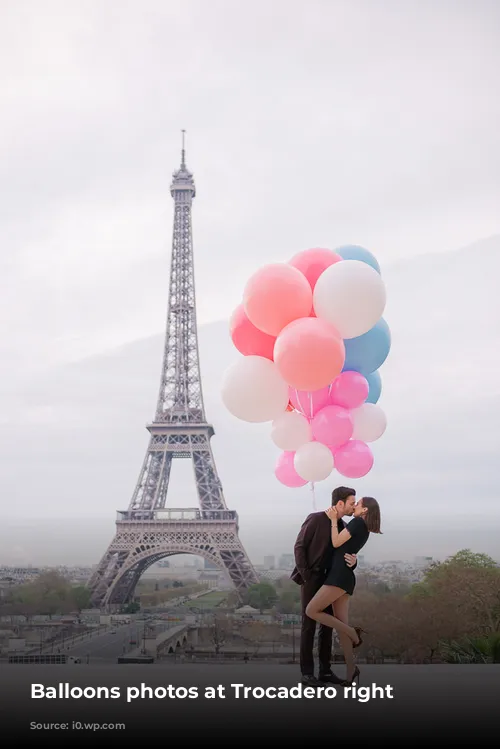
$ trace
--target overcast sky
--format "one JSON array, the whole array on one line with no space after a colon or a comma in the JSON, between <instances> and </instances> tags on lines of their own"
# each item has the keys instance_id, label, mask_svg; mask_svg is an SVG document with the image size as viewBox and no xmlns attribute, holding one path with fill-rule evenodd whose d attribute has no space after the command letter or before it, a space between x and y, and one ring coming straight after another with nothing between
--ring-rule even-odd
<instances>
[{"instance_id":1,"label":"overcast sky","mask_svg":"<svg viewBox=\"0 0 500 749\"><path fill-rule=\"evenodd\" d=\"M494 238L460 254L453 251L500 234L500 98L497 93L500 64L500 5L494 1L359 0L223 2L3 1L0 10L0 216L1 496L3 515L19 529L0 540L8 558L97 561L113 531L114 509L127 507L148 440L143 425L153 416L165 319L172 213L170 179L180 160L180 129L187 129L187 161L195 176L194 233L199 323L226 320L239 300L245 280L260 264L286 260L305 247L359 243L371 248L388 274L389 322L398 335L387 369L385 395L392 431L379 442L382 463L371 483L395 498L394 482L413 492L400 525L394 503L393 532L384 538L383 557L404 550L408 523L422 523L431 510L456 528L450 547L467 545L467 532L480 547L485 520L463 522L487 503L500 526L496 487L500 478L494 448L500 415L497 371L500 329L497 296L500 243ZM229 457L234 428L262 458L256 494L275 492L272 444L228 420L216 403L218 379L233 353L226 345L222 326L208 327L204 336L203 374L217 432L216 460L224 483L233 491L239 475ZM252 554L263 555L276 537L286 552L309 500L278 490L266 541L256 541L263 504L251 496L226 497L242 518L242 535ZM36 545L26 528L59 515L64 533L72 535L70 518L77 515L93 529L93 542L56 546L53 529L45 547ZM422 473L421 455L434 470L429 508L418 507L426 482L415 488L411 464ZM126 465L102 453L115 435L105 419L126 412L117 441ZM412 536L411 554L435 543ZM135 361L144 353L144 370Z\"/></svg>"}]
</instances>

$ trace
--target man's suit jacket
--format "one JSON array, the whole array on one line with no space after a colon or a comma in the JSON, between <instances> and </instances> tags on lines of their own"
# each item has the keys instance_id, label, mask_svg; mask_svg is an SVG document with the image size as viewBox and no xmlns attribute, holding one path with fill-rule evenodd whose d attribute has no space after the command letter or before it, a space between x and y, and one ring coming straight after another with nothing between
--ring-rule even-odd
<instances>
[{"instance_id":1,"label":"man's suit jacket","mask_svg":"<svg viewBox=\"0 0 500 749\"><path fill-rule=\"evenodd\" d=\"M296 565L291 575L291 579L299 585L308 582L311 578L321 576L330 568L335 550L331 541L331 522L325 512L321 511L309 515L304 522L297 537L294 548L295 561ZM340 533L346 527L342 519L338 519L338 528ZM341 547L338 553L343 553ZM356 563L352 569L356 567Z\"/></svg>"}]
</instances>

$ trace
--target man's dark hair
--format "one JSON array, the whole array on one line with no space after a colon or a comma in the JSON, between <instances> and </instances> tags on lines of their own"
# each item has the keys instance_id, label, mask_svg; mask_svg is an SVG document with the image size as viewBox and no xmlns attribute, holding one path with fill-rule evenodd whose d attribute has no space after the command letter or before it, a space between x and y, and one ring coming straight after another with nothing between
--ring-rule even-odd
<instances>
[{"instance_id":1,"label":"man's dark hair","mask_svg":"<svg viewBox=\"0 0 500 749\"><path fill-rule=\"evenodd\" d=\"M340 501L344 502L351 496L356 496L356 491L352 488L342 486L334 489L332 492L331 504L334 506Z\"/></svg>"}]
</instances>

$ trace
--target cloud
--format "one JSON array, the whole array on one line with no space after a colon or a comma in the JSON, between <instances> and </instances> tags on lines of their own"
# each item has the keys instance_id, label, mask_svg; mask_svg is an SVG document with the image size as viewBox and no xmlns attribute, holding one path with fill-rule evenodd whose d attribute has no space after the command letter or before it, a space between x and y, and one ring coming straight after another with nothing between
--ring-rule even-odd
<instances>
[{"instance_id":1,"label":"cloud","mask_svg":"<svg viewBox=\"0 0 500 749\"><path fill-rule=\"evenodd\" d=\"M49 1L42 10L38 2L4 3L0 35L2 110L0 129L0 244L2 251L0 340L13 372L88 355L160 330L167 279L171 223L170 174L179 161L180 127L188 130L188 164L194 169L198 192L193 213L200 323L226 318L238 300L238 291L255 266L272 260L286 260L303 247L358 242L372 248L384 263L431 250L448 250L500 230L498 215L500 109L494 92L499 61L498 5L490 2L425 4L367 3L278 1L237 7L227 2L183 2L179 7L155 0L116 9L112 3ZM151 262L156 262L165 283L162 296L149 294ZM217 290L222 282L228 290L222 299Z\"/></svg>"},{"instance_id":2,"label":"cloud","mask_svg":"<svg viewBox=\"0 0 500 749\"><path fill-rule=\"evenodd\" d=\"M495 92L500 53L497 3L416 3L288 2L242 6L221 1L168 4L155 0L117 8L111 3L48 0L41 9L39 2L3 3L0 51L0 358L3 367L0 412L0 477L6 517L29 518L95 518L93 528L129 502L147 443L144 425L154 414L167 298L172 211L169 183L179 160L180 128L188 129L187 154L198 187L193 212L196 282L207 412L215 424L214 450L229 504L241 513L243 533L258 555L275 542L284 552L312 498L276 487L268 428L238 424L222 411L218 391L220 375L234 355L224 322L239 301L245 279L262 263L286 260L302 248L356 242L369 247L381 260L389 292L387 315L393 334L393 353L384 368L384 403L390 428L376 448L377 465L365 486L379 490L396 525L417 504L423 515L446 516L445 494L467 514L496 495L498 478L490 447L498 441L498 305L500 109ZM78 554L97 555L87 538ZM468 243L491 235L493 239L473 247ZM326 501L326 489L318 486L318 502Z\"/></svg>"},{"instance_id":3,"label":"cloud","mask_svg":"<svg viewBox=\"0 0 500 749\"><path fill-rule=\"evenodd\" d=\"M383 269L391 303L386 316L393 332L392 352L382 370L383 392L381 403L388 416L388 431L374 446L375 469L355 486L359 492L380 496L390 532L376 552L389 557L405 552L417 554L426 533L442 549L436 528L446 526L446 543L451 549L465 535L480 548L491 549L500 526L500 509L494 502L498 489L497 448L500 436L500 389L498 383L500 313L496 293L500 253L500 237L459 251L409 260ZM115 510L127 508L149 439L144 426L154 415L164 336L152 336L88 359L60 367L19 390L0 427L1 481L10 502L3 515L13 519L55 518L70 529L73 522L109 527ZM222 406L219 389L223 371L238 355L230 341L226 321L200 326L200 354L207 416L216 425L213 449L229 507L239 512L242 531L254 555L261 556L268 550L288 551L301 520L313 507L309 489L290 490L278 485L272 471L278 452L269 438L269 425L251 425L234 419ZM179 507L197 504L190 463L175 464L169 498ZM333 477L316 488L317 507L326 506L332 483L345 483L345 478ZM83 555L88 539L82 539L79 555ZM488 514L488 533L484 533L484 513Z\"/></svg>"}]
</instances>

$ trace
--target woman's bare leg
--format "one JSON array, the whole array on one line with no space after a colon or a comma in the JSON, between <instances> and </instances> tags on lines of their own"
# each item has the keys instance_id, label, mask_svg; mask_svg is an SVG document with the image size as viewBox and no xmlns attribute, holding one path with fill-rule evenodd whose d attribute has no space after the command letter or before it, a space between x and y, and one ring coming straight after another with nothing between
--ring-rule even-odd
<instances>
[{"instance_id":1,"label":"woman's bare leg","mask_svg":"<svg viewBox=\"0 0 500 749\"><path fill-rule=\"evenodd\" d=\"M344 633L339 631L339 638L346 665L346 677L347 681L351 681L354 673L355 667L353 649L353 641ZM350 596L346 594L337 599L334 604L334 609L335 617L347 625L349 620L348 614L349 612L349 604Z\"/></svg>"},{"instance_id":2,"label":"woman's bare leg","mask_svg":"<svg viewBox=\"0 0 500 749\"><path fill-rule=\"evenodd\" d=\"M323 585L306 607L305 614L310 618L334 629L339 633L345 634L356 644L359 639L354 629L348 625L343 623L340 619L324 612L325 608L336 601L341 597L346 595L345 591L335 586Z\"/></svg>"}]
</instances>

